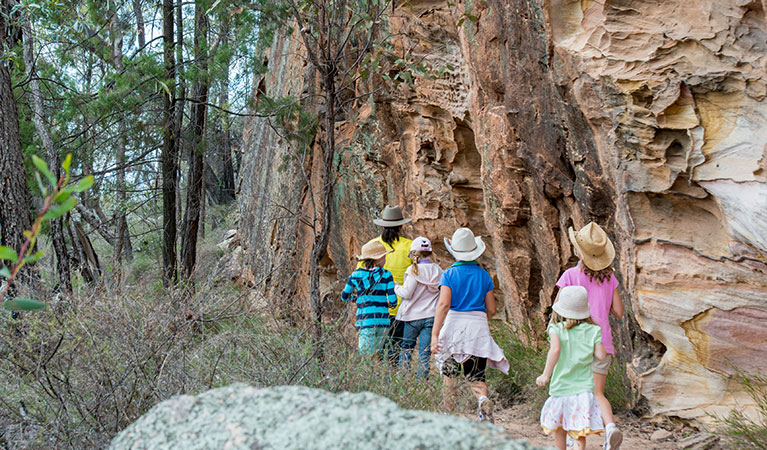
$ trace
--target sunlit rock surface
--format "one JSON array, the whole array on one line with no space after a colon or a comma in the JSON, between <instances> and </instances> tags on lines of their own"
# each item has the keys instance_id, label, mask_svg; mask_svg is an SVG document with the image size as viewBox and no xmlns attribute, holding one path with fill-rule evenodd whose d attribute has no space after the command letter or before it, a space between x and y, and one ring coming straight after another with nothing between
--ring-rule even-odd
<instances>
[{"instance_id":1,"label":"sunlit rock surface","mask_svg":"<svg viewBox=\"0 0 767 450\"><path fill-rule=\"evenodd\" d=\"M752 403L731 380L734 368L761 371L767 366L767 170L767 28L762 1L543 1L499 0L460 2L413 0L397 7L389 21L396 53L409 52L445 74L438 79L423 77L358 100L338 124L340 177L335 192L333 233L323 279L327 319L347 311L337 298L361 245L379 232L371 220L385 204L400 204L415 221L403 229L408 236L424 235L434 240L437 259L445 267L450 260L441 240L459 226L469 226L491 244L481 261L494 277L505 320L540 331L559 273L573 262L566 229L594 220L606 227L615 243L621 292L631 316L616 326L619 355L653 412L707 421L708 415ZM242 233L251 284L289 312L305 307L311 231L296 218L312 218L311 194L304 173L317 185L318 145L308 154L297 152L263 117L249 122L240 183ZM271 72L255 83L254 95L310 97L315 90L314 74L305 66L297 40L282 36L267 55ZM370 84L357 86L358 95L388 82L375 77Z\"/></svg>"}]
</instances>

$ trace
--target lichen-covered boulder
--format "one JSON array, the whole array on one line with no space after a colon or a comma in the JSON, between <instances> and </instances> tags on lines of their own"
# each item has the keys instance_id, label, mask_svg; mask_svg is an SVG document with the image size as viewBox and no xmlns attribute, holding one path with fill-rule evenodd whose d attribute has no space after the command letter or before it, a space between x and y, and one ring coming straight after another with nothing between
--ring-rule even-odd
<instances>
[{"instance_id":1,"label":"lichen-covered boulder","mask_svg":"<svg viewBox=\"0 0 767 450\"><path fill-rule=\"evenodd\" d=\"M525 442L517 442L501 428L450 415L402 409L388 399L369 393L347 393L335 394L311 388L291 386L258 389L244 384L233 385L208 391L196 396L183 395L172 398L157 405L115 437L110 446L111 450L130 449L348 449L483 449L487 448L517 450L536 448Z\"/></svg>"}]
</instances>

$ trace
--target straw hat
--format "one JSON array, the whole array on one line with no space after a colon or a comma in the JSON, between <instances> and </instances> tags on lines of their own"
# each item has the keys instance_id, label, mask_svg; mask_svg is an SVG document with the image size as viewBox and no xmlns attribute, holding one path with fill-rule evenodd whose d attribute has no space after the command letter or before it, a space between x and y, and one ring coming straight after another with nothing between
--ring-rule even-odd
<instances>
[{"instance_id":1,"label":"straw hat","mask_svg":"<svg viewBox=\"0 0 767 450\"><path fill-rule=\"evenodd\" d=\"M588 294L586 290L583 286L566 286L560 291L559 299L551 308L564 318L578 320L590 317L590 312L588 302Z\"/></svg>"},{"instance_id":2,"label":"straw hat","mask_svg":"<svg viewBox=\"0 0 767 450\"><path fill-rule=\"evenodd\" d=\"M380 218L374 219L374 224L384 227L394 227L403 225L411 221L411 218L404 218L401 208L398 206L385 206Z\"/></svg>"},{"instance_id":3,"label":"straw hat","mask_svg":"<svg viewBox=\"0 0 767 450\"><path fill-rule=\"evenodd\" d=\"M600 226L593 222L591 222L575 233L571 226L568 231L571 242L576 247L583 262L589 269L596 271L602 270L610 265L614 259L615 255L615 250L613 245L606 233Z\"/></svg>"},{"instance_id":4,"label":"straw hat","mask_svg":"<svg viewBox=\"0 0 767 450\"><path fill-rule=\"evenodd\" d=\"M413 240L411 244L410 251L432 251L432 246L430 241L427 237L419 236Z\"/></svg>"},{"instance_id":5,"label":"straw hat","mask_svg":"<svg viewBox=\"0 0 767 450\"><path fill-rule=\"evenodd\" d=\"M364 260L369 259L376 260L384 256L393 250L387 250L382 243L376 240L373 240L363 245L361 253L357 258L360 260Z\"/></svg>"},{"instance_id":6,"label":"straw hat","mask_svg":"<svg viewBox=\"0 0 767 450\"><path fill-rule=\"evenodd\" d=\"M475 237L472 231L468 228L459 228L453 234L452 239L444 238L444 243L448 250L457 261L472 261L477 259L485 251L486 247L481 237Z\"/></svg>"}]
</instances>

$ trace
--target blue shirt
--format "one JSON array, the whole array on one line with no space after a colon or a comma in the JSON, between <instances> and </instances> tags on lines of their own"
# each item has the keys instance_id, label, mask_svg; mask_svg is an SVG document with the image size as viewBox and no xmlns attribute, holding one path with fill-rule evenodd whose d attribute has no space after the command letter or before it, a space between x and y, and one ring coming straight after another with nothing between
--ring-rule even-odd
<instances>
[{"instance_id":1,"label":"blue shirt","mask_svg":"<svg viewBox=\"0 0 767 450\"><path fill-rule=\"evenodd\" d=\"M485 297L488 292L494 289L494 285L488 272L483 269L477 262L460 262L455 264L446 270L443 275L440 282L440 286L448 286L451 290L451 302L450 309L456 311L481 311L486 312L485 301Z\"/></svg>"},{"instance_id":2,"label":"blue shirt","mask_svg":"<svg viewBox=\"0 0 767 450\"><path fill-rule=\"evenodd\" d=\"M383 268L377 267L373 269L358 268L351 274L341 295L342 301L352 301L355 290L357 294L356 300L357 308L355 325L357 329L380 327L389 327L390 323L389 308L397 305L397 299L394 289L394 281L391 273Z\"/></svg>"}]
</instances>

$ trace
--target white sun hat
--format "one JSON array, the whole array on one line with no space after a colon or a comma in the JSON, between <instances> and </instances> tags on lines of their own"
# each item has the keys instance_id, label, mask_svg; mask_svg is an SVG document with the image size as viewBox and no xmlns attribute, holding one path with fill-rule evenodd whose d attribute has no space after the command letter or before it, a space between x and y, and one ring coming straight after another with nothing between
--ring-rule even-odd
<instances>
[{"instance_id":1,"label":"white sun hat","mask_svg":"<svg viewBox=\"0 0 767 450\"><path fill-rule=\"evenodd\" d=\"M459 228L453 234L452 239L444 238L444 243L448 250L457 261L474 261L485 251L486 247L480 236L475 237L473 232L468 228Z\"/></svg>"},{"instance_id":2,"label":"white sun hat","mask_svg":"<svg viewBox=\"0 0 767 450\"><path fill-rule=\"evenodd\" d=\"M569 319L581 320L590 317L590 312L588 302L588 293L584 286L566 286L560 291L559 299L551 308L564 318Z\"/></svg>"}]
</instances>

